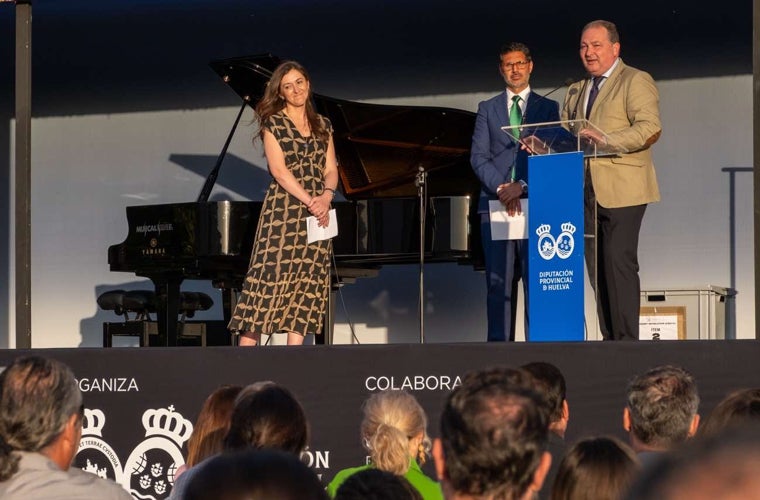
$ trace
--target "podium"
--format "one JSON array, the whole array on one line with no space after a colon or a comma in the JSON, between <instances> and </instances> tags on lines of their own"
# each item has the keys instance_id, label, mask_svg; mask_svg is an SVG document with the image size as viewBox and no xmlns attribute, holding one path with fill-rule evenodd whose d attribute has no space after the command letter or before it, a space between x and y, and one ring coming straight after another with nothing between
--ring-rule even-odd
<instances>
[{"instance_id":1,"label":"podium","mask_svg":"<svg viewBox=\"0 0 760 500\"><path fill-rule=\"evenodd\" d=\"M589 272L593 290L597 290L595 279L596 257L585 259L586 240L595 241L595 223L590 235L584 229L584 202L585 158L616 155L625 151L608 147L606 134L586 119L561 121L501 127L510 136L517 146L528 150L531 155L528 160L528 185L529 201L527 213L528 257L528 270L526 286L529 331L525 340L541 342L580 341L587 339L584 302L585 276L584 261L589 261L592 268Z\"/></svg>"}]
</instances>

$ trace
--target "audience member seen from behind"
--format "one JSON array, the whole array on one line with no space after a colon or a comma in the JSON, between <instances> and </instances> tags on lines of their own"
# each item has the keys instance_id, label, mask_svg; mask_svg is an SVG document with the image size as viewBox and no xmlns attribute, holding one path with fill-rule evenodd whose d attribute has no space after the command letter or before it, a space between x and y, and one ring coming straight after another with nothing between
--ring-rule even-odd
<instances>
[{"instance_id":1,"label":"audience member seen from behind","mask_svg":"<svg viewBox=\"0 0 760 500\"><path fill-rule=\"evenodd\" d=\"M619 500L628 489L641 466L635 453L629 446L612 437L598 437L581 440L570 448L558 467L558 472L551 490L551 500Z\"/></svg>"},{"instance_id":2,"label":"audience member seen from behind","mask_svg":"<svg viewBox=\"0 0 760 500\"><path fill-rule=\"evenodd\" d=\"M461 385L448 396L441 418L441 437L435 440L433 451L437 475L441 482L445 498L449 500L470 498L531 499L541 488L551 462L551 456L545 451L548 431L548 412L540 396L532 391L510 383L507 377L500 378L492 371L467 374Z\"/></svg>"},{"instance_id":3,"label":"audience member seen from behind","mask_svg":"<svg viewBox=\"0 0 760 500\"><path fill-rule=\"evenodd\" d=\"M566 381L561 371L553 364L546 362L532 362L519 367L528 372L535 380L535 389L543 396L547 403L551 412L550 414L549 429L552 434L564 439L569 420L569 408L566 396Z\"/></svg>"},{"instance_id":4,"label":"audience member seen from behind","mask_svg":"<svg viewBox=\"0 0 760 500\"><path fill-rule=\"evenodd\" d=\"M339 487L334 500L425 500L417 489L412 486L405 478L386 471L371 468L357 472L346 479L344 483Z\"/></svg>"},{"instance_id":5,"label":"audience member seen from behind","mask_svg":"<svg viewBox=\"0 0 760 500\"><path fill-rule=\"evenodd\" d=\"M628 386L626 406L623 413L623 427L628 432L631 446L637 453L642 464L646 465L662 453L668 451L681 444L696 433L699 423L698 407L700 401L695 380L689 372L678 366L667 365L654 368L633 378Z\"/></svg>"},{"instance_id":6,"label":"audience member seen from behind","mask_svg":"<svg viewBox=\"0 0 760 500\"><path fill-rule=\"evenodd\" d=\"M232 412L229 430L223 441L223 452L268 448L288 452L298 457L308 443L308 423L302 406L289 390L272 382L260 382L244 387L238 396ZM188 470L178 478L171 493L170 499L184 499L187 485L197 473L205 467L207 460Z\"/></svg>"},{"instance_id":7,"label":"audience member seen from behind","mask_svg":"<svg viewBox=\"0 0 760 500\"><path fill-rule=\"evenodd\" d=\"M327 495L317 475L296 456L291 453L269 450L247 450L222 454L212 458L204 464L203 468L191 478L188 484L185 496L186 500L328 500Z\"/></svg>"},{"instance_id":8,"label":"audience member seen from behind","mask_svg":"<svg viewBox=\"0 0 760 500\"><path fill-rule=\"evenodd\" d=\"M734 391L724 398L713 410L700 426L699 430L699 434L703 436L711 436L717 434L727 428L737 426L760 423L760 389L755 388L753 389L745 389Z\"/></svg>"},{"instance_id":9,"label":"audience member seen from behind","mask_svg":"<svg viewBox=\"0 0 760 500\"><path fill-rule=\"evenodd\" d=\"M364 404L363 410L364 416L361 426L361 440L371 459L371 464L342 470L338 472L327 488L329 494L333 498L343 482L353 475L364 470L375 468L402 476L417 489L425 500L442 499L442 494L439 484L425 475L420 468L420 463L424 464L430 449L430 440L426 433L427 419L425 412L413 396L404 391L393 390L372 394Z\"/></svg>"},{"instance_id":10,"label":"audience member seen from behind","mask_svg":"<svg viewBox=\"0 0 760 500\"><path fill-rule=\"evenodd\" d=\"M686 443L677 450L664 456L655 467L646 468L634 482L625 500L760 500L760 429L755 424L730 428L713 436L697 438Z\"/></svg>"},{"instance_id":11,"label":"audience member seen from behind","mask_svg":"<svg viewBox=\"0 0 760 500\"><path fill-rule=\"evenodd\" d=\"M552 485L556 476L559 464L568 449L564 439L569 420L569 408L566 396L566 381L559 368L549 362L531 362L520 367L534 378L533 388L542 395L549 408L550 413L549 420L549 431L547 449L552 457L552 463L543 487L539 493L539 499L549 499Z\"/></svg>"},{"instance_id":12,"label":"audience member seen from behind","mask_svg":"<svg viewBox=\"0 0 760 500\"><path fill-rule=\"evenodd\" d=\"M56 499L131 500L131 495L118 484L70 466L79 448L84 412L81 393L71 370L61 362L36 356L17 358L0 375L0 498L5 500Z\"/></svg>"},{"instance_id":13,"label":"audience member seen from behind","mask_svg":"<svg viewBox=\"0 0 760 500\"><path fill-rule=\"evenodd\" d=\"M227 433L230 425L230 420L235 400L243 387L235 385L226 385L218 388L208 396L203 405L193 428L193 432L187 443L188 452L186 464L179 468L175 477L179 477L187 468L195 466L205 459L221 452L223 440Z\"/></svg>"}]
</instances>

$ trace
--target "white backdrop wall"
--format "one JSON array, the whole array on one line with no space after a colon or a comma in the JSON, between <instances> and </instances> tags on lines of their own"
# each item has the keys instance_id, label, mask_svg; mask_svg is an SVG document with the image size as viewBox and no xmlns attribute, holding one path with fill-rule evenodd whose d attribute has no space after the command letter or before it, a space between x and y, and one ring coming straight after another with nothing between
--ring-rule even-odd
<instances>
[{"instance_id":1,"label":"white backdrop wall","mask_svg":"<svg viewBox=\"0 0 760 500\"><path fill-rule=\"evenodd\" d=\"M197 110L59 117L32 120L32 319L33 347L100 346L103 321L117 321L113 313L98 310L96 296L112 288L152 288L148 281L129 274L108 272L107 247L122 242L127 234L125 206L194 201L235 117L235 107ZM659 82L664 135L653 149L663 201L648 208L641 235L640 254L642 289L730 286L730 260L732 250L736 258L737 338L754 338L752 173L738 173L734 199L730 199L728 174L721 168L752 166L752 75L729 77ZM417 266L386 266L378 278L363 280L342 289L348 317L338 301L336 340L349 343L348 316L361 343L417 341ZM482 341L485 336L484 276L468 267L444 264L425 267L426 310L425 335L428 342ZM246 113L233 140L212 199L260 199L269 180L260 150L251 146L251 113ZM452 107L475 111L478 102L491 94L467 94L386 100L373 102ZM729 207L732 202L736 205L736 246L730 249ZM186 282L182 289L204 290L220 302L218 294L206 283ZM13 346L13 314L3 327L0 336ZM222 318L219 304L198 318Z\"/></svg>"}]
</instances>

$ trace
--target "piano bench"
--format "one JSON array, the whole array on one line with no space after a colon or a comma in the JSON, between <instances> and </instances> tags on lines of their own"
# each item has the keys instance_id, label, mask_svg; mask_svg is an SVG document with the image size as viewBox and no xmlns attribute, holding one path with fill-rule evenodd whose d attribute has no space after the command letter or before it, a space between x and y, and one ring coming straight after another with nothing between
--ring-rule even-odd
<instances>
[{"instance_id":1,"label":"piano bench","mask_svg":"<svg viewBox=\"0 0 760 500\"><path fill-rule=\"evenodd\" d=\"M135 290L127 291L119 289L105 292L97 298L98 305L104 310L112 310L118 315L124 317L125 321L130 322L129 313L134 313L135 317L133 321L145 320L150 321L150 313L156 313L156 297L155 292L148 290Z\"/></svg>"},{"instance_id":2,"label":"piano bench","mask_svg":"<svg viewBox=\"0 0 760 500\"><path fill-rule=\"evenodd\" d=\"M140 347L150 346L151 337L155 338L158 334L158 324L154 321L147 321L143 320L137 321L134 320L130 321L115 323L103 322L103 348L109 348L113 346L113 336L132 337L137 337ZM192 339L195 341L186 345L199 345L203 347L207 346L207 327L205 322L185 322L177 326L182 329L177 338L180 345L184 344L184 340Z\"/></svg>"},{"instance_id":3,"label":"piano bench","mask_svg":"<svg viewBox=\"0 0 760 500\"><path fill-rule=\"evenodd\" d=\"M184 321L184 318L192 318L195 314L196 311L205 311L209 309L213 306L213 301L209 295L199 292L180 292L179 308L179 312L183 318L179 321Z\"/></svg>"}]
</instances>

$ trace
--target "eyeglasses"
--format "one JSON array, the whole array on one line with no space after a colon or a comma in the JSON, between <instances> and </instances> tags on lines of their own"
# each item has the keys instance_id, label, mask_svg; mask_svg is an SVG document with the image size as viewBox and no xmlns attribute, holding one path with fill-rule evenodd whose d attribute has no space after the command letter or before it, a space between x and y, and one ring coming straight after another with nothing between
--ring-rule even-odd
<instances>
[{"instance_id":1,"label":"eyeglasses","mask_svg":"<svg viewBox=\"0 0 760 500\"><path fill-rule=\"evenodd\" d=\"M522 69L526 67L529 63L529 61L516 61L518 62L510 63L504 63L503 62L502 67L508 70L512 70L514 68L518 69Z\"/></svg>"}]
</instances>

